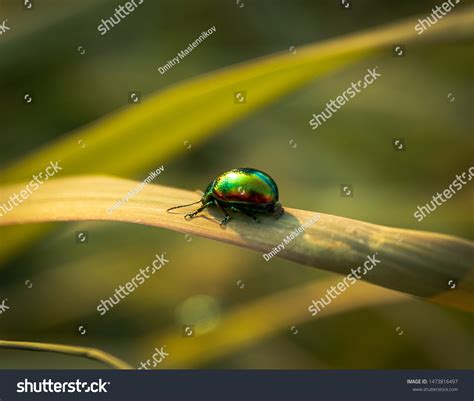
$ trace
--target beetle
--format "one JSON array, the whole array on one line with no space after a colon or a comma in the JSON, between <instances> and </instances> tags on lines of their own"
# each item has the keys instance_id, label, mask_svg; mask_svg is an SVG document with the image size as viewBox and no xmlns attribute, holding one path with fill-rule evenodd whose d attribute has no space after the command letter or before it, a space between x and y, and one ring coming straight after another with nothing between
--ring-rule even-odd
<instances>
[{"instance_id":1,"label":"beetle","mask_svg":"<svg viewBox=\"0 0 474 401\"><path fill-rule=\"evenodd\" d=\"M220 223L221 226L225 226L231 218L227 210L242 213L250 217L256 222L261 222L253 213L260 213L273 214L274 218L279 218L283 214L284 210L279 201L279 191L276 183L266 172L251 168L237 168L221 174L213 181L209 184L200 200L189 204L172 207L166 210L168 212L174 209L185 207L200 203L203 203L198 209L191 213L185 215L185 219L191 219L209 206L215 206L221 210L225 217Z\"/></svg>"}]
</instances>

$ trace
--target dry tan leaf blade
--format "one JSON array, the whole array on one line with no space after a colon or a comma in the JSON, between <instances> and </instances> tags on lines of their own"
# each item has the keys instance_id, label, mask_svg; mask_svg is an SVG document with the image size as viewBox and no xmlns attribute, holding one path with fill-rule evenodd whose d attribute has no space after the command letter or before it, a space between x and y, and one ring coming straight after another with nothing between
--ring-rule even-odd
<instances>
[{"instance_id":1,"label":"dry tan leaf blade","mask_svg":"<svg viewBox=\"0 0 474 401\"><path fill-rule=\"evenodd\" d=\"M367 282L413 295L429 301L473 312L473 275L472 262L474 242L452 236L434 233L386 227L346 218L285 207L285 214L278 220L264 216L260 225L245 216L236 214L225 229L219 225L220 215L218 210L207 210L201 216L190 221L184 219L184 214L195 209L191 207L169 212L165 210L170 207L199 200L199 195L194 192L156 185L149 185L122 206L111 213L107 210L140 183L134 181L111 177L93 176L77 176L48 181L32 196L10 212L0 217L0 225L8 225L62 221L98 220L127 222L159 227L221 241L262 252L262 263L272 263L264 260L263 253L267 254L296 229L319 214L319 220L306 228L304 232L288 244L276 256L292 261L345 275L362 264L369 255L381 261L363 279ZM20 191L26 184L21 184L0 188L0 202L6 202L10 194Z\"/></svg>"}]
</instances>

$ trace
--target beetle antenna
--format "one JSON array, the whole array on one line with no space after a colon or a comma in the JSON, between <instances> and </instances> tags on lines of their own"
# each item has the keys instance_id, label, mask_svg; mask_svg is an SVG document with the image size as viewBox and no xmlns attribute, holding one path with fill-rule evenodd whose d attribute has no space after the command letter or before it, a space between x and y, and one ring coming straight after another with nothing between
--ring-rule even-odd
<instances>
[{"instance_id":1,"label":"beetle antenna","mask_svg":"<svg viewBox=\"0 0 474 401\"><path fill-rule=\"evenodd\" d=\"M166 210L167 212L171 210L180 208L190 206L201 202L201 200L199 200L197 201L189 204L181 205L169 208Z\"/></svg>"}]
</instances>

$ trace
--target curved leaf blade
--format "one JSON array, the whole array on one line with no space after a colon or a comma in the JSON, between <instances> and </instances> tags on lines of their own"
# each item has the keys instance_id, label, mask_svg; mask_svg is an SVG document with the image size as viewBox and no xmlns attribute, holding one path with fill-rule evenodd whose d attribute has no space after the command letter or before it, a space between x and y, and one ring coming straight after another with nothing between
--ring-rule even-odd
<instances>
[{"instance_id":1,"label":"curved leaf blade","mask_svg":"<svg viewBox=\"0 0 474 401\"><path fill-rule=\"evenodd\" d=\"M181 211L165 212L172 206L198 201L196 193L179 189L149 184L119 208L110 213L109 208L140 183L134 181L110 177L90 176L80 176L48 181L27 201L0 218L0 225L9 225L47 222L97 220L102 221L117 221L148 225L201 236L260 251L264 260L263 253L269 255L280 244L285 244L284 249L274 254L279 257L299 263L346 275L364 263L370 255L380 261L362 279L373 284L403 292L431 301L469 311L473 311L474 278L472 262L474 253L474 242L443 234L386 227L336 216L289 208L279 220L263 217L263 224L257 224L246 216L236 216L224 230L219 224L221 217L215 209L206 210L201 217L188 221L183 218L184 214L192 208ZM5 202L10 193L21 191L23 184L0 188L0 203ZM303 224L307 225L302 233L286 242ZM449 282L455 282L455 288L451 288Z\"/></svg>"}]
</instances>

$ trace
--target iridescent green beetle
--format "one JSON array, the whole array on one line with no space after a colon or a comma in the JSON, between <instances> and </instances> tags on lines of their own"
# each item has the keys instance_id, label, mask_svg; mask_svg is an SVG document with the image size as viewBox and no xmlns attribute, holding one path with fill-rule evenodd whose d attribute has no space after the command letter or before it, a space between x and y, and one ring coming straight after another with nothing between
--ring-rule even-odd
<instances>
[{"instance_id":1,"label":"iridescent green beetle","mask_svg":"<svg viewBox=\"0 0 474 401\"><path fill-rule=\"evenodd\" d=\"M221 174L212 182L207 187L201 200L190 204L182 205L169 208L167 211L196 204L201 202L202 206L192 213L186 214L185 219L192 219L199 213L209 206L213 205L218 207L223 213L225 217L220 224L225 226L231 218L227 210L230 210L243 213L254 219L257 223L259 220L253 213L262 213L273 214L274 218L279 218L283 214L284 210L279 202L279 193L277 185L273 179L267 174L259 170L248 168L237 168Z\"/></svg>"}]
</instances>

